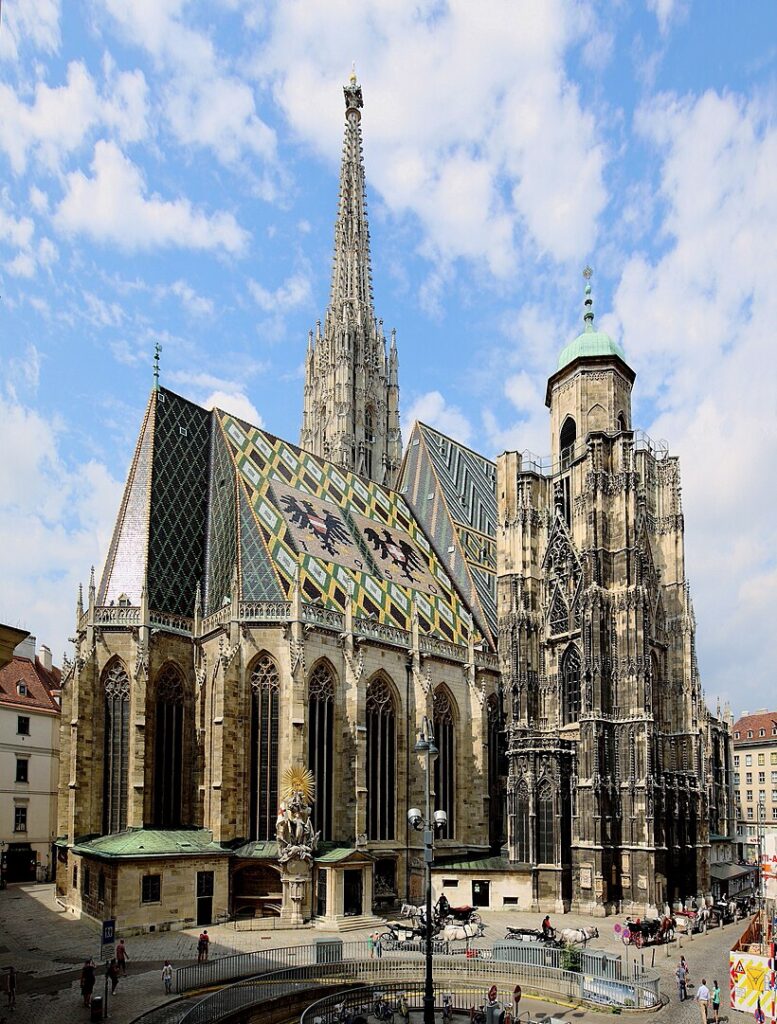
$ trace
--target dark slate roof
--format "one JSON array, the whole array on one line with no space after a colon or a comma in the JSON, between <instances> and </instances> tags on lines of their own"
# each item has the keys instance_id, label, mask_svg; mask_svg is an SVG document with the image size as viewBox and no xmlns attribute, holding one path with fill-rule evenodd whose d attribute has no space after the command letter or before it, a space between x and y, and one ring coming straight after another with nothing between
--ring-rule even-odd
<instances>
[{"instance_id":1,"label":"dark slate roof","mask_svg":"<svg viewBox=\"0 0 777 1024\"><path fill-rule=\"evenodd\" d=\"M404 458L400 488L417 517L433 540L437 553L471 604L475 619L484 635L495 644L496 632L496 464L424 423L415 423Z\"/></svg>"},{"instance_id":2,"label":"dark slate roof","mask_svg":"<svg viewBox=\"0 0 777 1024\"><path fill-rule=\"evenodd\" d=\"M485 872L513 871L514 867L506 857L490 855L476 854L470 856L454 856L447 858L436 857L434 862L433 869L436 873L441 873L455 871Z\"/></svg>"}]
</instances>

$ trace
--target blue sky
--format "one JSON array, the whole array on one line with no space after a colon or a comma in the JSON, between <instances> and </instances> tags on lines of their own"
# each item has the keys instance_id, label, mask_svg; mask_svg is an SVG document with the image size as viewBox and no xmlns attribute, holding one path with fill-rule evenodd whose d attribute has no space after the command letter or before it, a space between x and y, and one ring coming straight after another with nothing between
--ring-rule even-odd
<instances>
[{"instance_id":1,"label":"blue sky","mask_svg":"<svg viewBox=\"0 0 777 1024\"><path fill-rule=\"evenodd\" d=\"M60 657L72 628L77 583L102 562L149 388L154 341L161 342L163 383L198 402L222 405L294 441L299 433L305 336L326 305L343 117L342 87L354 59L365 97L364 126L376 311L398 334L404 430L417 415L490 455L508 448L550 450L543 388L560 349L580 328L583 265L591 263L598 324L619 339L637 373L634 421L681 456L689 574L697 612L699 658L707 697L730 699L735 712L776 703L770 643L777 585L775 325L777 321L777 12L773 3L493 1L272 2L156 0L38 0L34 5L6 0L0 30L0 445L0 618L27 626Z\"/></svg>"}]
</instances>

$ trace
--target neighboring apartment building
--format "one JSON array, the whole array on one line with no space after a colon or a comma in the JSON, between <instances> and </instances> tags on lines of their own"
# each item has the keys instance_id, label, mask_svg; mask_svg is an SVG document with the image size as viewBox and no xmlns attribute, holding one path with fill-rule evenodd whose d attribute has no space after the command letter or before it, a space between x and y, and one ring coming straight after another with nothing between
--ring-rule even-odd
<instances>
[{"instance_id":1,"label":"neighboring apartment building","mask_svg":"<svg viewBox=\"0 0 777 1024\"><path fill-rule=\"evenodd\" d=\"M35 637L30 636L17 646L11 660L0 669L0 847L3 877L8 881L48 880L52 871L52 844L56 836L56 812L59 765L60 670L52 665L51 652L44 645L36 656Z\"/></svg>"},{"instance_id":2,"label":"neighboring apartment building","mask_svg":"<svg viewBox=\"0 0 777 1024\"><path fill-rule=\"evenodd\" d=\"M738 829L744 857L748 860L755 862L757 857L759 819L765 835L777 833L777 712L761 709L752 714L744 712L733 728L734 750L734 784L738 802Z\"/></svg>"}]
</instances>

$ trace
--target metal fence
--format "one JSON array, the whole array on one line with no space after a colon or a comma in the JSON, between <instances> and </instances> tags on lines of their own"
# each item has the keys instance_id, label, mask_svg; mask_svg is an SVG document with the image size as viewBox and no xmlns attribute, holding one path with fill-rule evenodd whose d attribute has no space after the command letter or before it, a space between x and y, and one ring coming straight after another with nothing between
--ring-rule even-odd
<instances>
[{"instance_id":1,"label":"metal fence","mask_svg":"<svg viewBox=\"0 0 777 1024\"><path fill-rule=\"evenodd\" d=\"M440 991L459 991L469 999L494 983L509 992L519 982L527 993L599 1004L647 1009L660 1002L658 973L637 967L633 977L615 977L535 963L490 959L484 963L479 957L435 956L435 974ZM207 1024L227 1019L243 1009L307 988L335 983L368 985L373 988L392 986L406 990L415 990L422 971L423 957L410 955L346 959L345 947L342 960L334 961L308 959L307 964L301 961L322 952L321 946L298 948L297 964L284 967L265 967L262 973L222 989L198 1002L182 1019L181 1024ZM288 955L289 950L279 950L262 954L269 962L280 954L280 959ZM364 947L367 943L345 943L342 945Z\"/></svg>"}]
</instances>

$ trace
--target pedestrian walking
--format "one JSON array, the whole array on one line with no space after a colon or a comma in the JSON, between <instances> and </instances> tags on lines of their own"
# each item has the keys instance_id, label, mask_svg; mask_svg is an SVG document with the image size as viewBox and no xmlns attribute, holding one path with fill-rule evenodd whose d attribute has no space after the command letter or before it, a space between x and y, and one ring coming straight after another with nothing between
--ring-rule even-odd
<instances>
[{"instance_id":1,"label":"pedestrian walking","mask_svg":"<svg viewBox=\"0 0 777 1024\"><path fill-rule=\"evenodd\" d=\"M91 958L87 958L82 968L80 985L84 1006L89 1007L91 1002L92 994L95 984L95 966L94 962Z\"/></svg>"},{"instance_id":2,"label":"pedestrian walking","mask_svg":"<svg viewBox=\"0 0 777 1024\"><path fill-rule=\"evenodd\" d=\"M17 981L16 970L14 966L9 966L8 970L9 972L7 979L7 986L8 1008L11 1009L15 1009L16 1003L16 987Z\"/></svg>"},{"instance_id":3,"label":"pedestrian walking","mask_svg":"<svg viewBox=\"0 0 777 1024\"><path fill-rule=\"evenodd\" d=\"M686 960L684 955L681 955L680 960L680 965L684 968L686 977L686 989L690 984L690 971L689 966Z\"/></svg>"},{"instance_id":4,"label":"pedestrian walking","mask_svg":"<svg viewBox=\"0 0 777 1024\"><path fill-rule=\"evenodd\" d=\"M210 940L206 928L200 935L198 941L198 962L208 961L209 945Z\"/></svg>"},{"instance_id":5,"label":"pedestrian walking","mask_svg":"<svg viewBox=\"0 0 777 1024\"><path fill-rule=\"evenodd\" d=\"M714 980L711 995L711 1000L713 1015L714 1024L719 1024L719 1014L721 999L721 991L717 980Z\"/></svg>"},{"instance_id":6,"label":"pedestrian walking","mask_svg":"<svg viewBox=\"0 0 777 1024\"><path fill-rule=\"evenodd\" d=\"M679 963L675 972L677 987L679 1001L684 1001L687 997L687 977L685 969L682 963Z\"/></svg>"},{"instance_id":7,"label":"pedestrian walking","mask_svg":"<svg viewBox=\"0 0 777 1024\"><path fill-rule=\"evenodd\" d=\"M375 955L379 960L382 956L382 941L380 935L376 933L376 937L374 946L375 950Z\"/></svg>"},{"instance_id":8,"label":"pedestrian walking","mask_svg":"<svg viewBox=\"0 0 777 1024\"><path fill-rule=\"evenodd\" d=\"M710 991L706 984L706 979L703 978L697 990L696 999L699 1006L702 1024L708 1024L708 1010L710 998Z\"/></svg>"},{"instance_id":9,"label":"pedestrian walking","mask_svg":"<svg viewBox=\"0 0 777 1024\"><path fill-rule=\"evenodd\" d=\"M124 940L123 938L119 940L116 949L116 958L117 964L122 976L126 976L126 964L129 958Z\"/></svg>"},{"instance_id":10,"label":"pedestrian walking","mask_svg":"<svg viewBox=\"0 0 777 1024\"><path fill-rule=\"evenodd\" d=\"M370 959L374 959L375 933L371 933L368 938L367 941L368 950Z\"/></svg>"},{"instance_id":11,"label":"pedestrian walking","mask_svg":"<svg viewBox=\"0 0 777 1024\"><path fill-rule=\"evenodd\" d=\"M111 982L111 995L114 995L120 979L120 973L117 960L113 957L108 965L106 973Z\"/></svg>"},{"instance_id":12,"label":"pedestrian walking","mask_svg":"<svg viewBox=\"0 0 777 1024\"><path fill-rule=\"evenodd\" d=\"M169 960L165 960L161 973L161 976L164 983L165 992L166 996L172 994L173 968Z\"/></svg>"}]
</instances>

